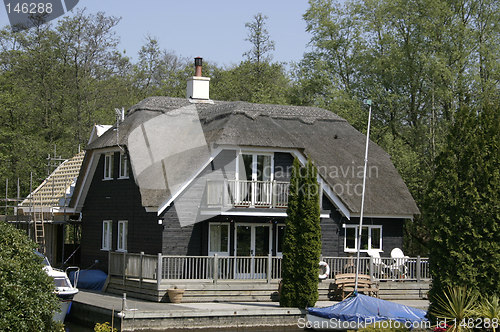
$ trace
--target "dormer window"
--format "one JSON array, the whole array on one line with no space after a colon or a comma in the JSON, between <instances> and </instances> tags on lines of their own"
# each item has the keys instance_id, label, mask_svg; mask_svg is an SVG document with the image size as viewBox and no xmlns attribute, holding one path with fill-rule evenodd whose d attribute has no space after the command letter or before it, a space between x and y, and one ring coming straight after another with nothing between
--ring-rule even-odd
<instances>
[{"instance_id":1,"label":"dormer window","mask_svg":"<svg viewBox=\"0 0 500 332\"><path fill-rule=\"evenodd\" d=\"M119 179L128 179L129 177L128 158L127 154L123 152L121 153L120 154L119 175Z\"/></svg>"},{"instance_id":2,"label":"dormer window","mask_svg":"<svg viewBox=\"0 0 500 332\"><path fill-rule=\"evenodd\" d=\"M103 180L109 180L113 179L113 153L109 153L104 155L104 173Z\"/></svg>"}]
</instances>

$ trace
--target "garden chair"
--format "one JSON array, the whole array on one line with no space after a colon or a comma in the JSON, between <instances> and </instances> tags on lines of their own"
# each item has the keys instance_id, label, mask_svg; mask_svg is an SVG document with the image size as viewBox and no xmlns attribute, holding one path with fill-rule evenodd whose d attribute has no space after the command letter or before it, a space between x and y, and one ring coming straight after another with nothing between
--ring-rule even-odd
<instances>
[{"instance_id":1,"label":"garden chair","mask_svg":"<svg viewBox=\"0 0 500 332\"><path fill-rule=\"evenodd\" d=\"M387 266L382 260L380 255L380 251L378 250L368 249L367 254L372 258L373 266L373 272L374 270L372 277L377 277L375 278L380 279L386 274Z\"/></svg>"},{"instance_id":2,"label":"garden chair","mask_svg":"<svg viewBox=\"0 0 500 332\"><path fill-rule=\"evenodd\" d=\"M393 263L389 267L393 280L396 279L402 279L407 278L407 268L406 264L408 260L409 257L404 255L403 251L399 248L394 248L391 252L391 258L393 259Z\"/></svg>"}]
</instances>

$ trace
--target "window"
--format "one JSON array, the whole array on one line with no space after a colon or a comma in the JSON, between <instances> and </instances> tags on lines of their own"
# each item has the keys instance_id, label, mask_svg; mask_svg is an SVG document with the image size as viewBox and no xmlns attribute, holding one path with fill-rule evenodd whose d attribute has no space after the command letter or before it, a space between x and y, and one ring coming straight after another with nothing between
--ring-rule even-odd
<instances>
[{"instance_id":1,"label":"window","mask_svg":"<svg viewBox=\"0 0 500 332\"><path fill-rule=\"evenodd\" d=\"M285 225L281 224L278 224L277 226L276 239L276 255L278 256L282 256L282 249L285 231Z\"/></svg>"},{"instance_id":2,"label":"window","mask_svg":"<svg viewBox=\"0 0 500 332\"><path fill-rule=\"evenodd\" d=\"M117 251L127 251L127 240L128 226L128 222L123 220L118 222L118 228L117 247Z\"/></svg>"},{"instance_id":3,"label":"window","mask_svg":"<svg viewBox=\"0 0 500 332\"><path fill-rule=\"evenodd\" d=\"M365 252L369 250L382 250L382 226L366 225L368 226L363 226L361 236L361 242L360 251ZM355 252L357 248L357 240L359 229L358 225L344 225L343 226L345 230L344 245L344 252Z\"/></svg>"},{"instance_id":4,"label":"window","mask_svg":"<svg viewBox=\"0 0 500 332\"><path fill-rule=\"evenodd\" d=\"M238 159L237 170L238 179L245 181L273 181L273 174L272 172L274 164L273 155L271 154L250 154L244 153L239 155Z\"/></svg>"},{"instance_id":5,"label":"window","mask_svg":"<svg viewBox=\"0 0 500 332\"><path fill-rule=\"evenodd\" d=\"M104 175L103 179L106 180L114 179L113 178L113 156L115 156L111 153L104 155Z\"/></svg>"},{"instance_id":6,"label":"window","mask_svg":"<svg viewBox=\"0 0 500 332\"><path fill-rule=\"evenodd\" d=\"M109 250L111 249L112 229L112 221L108 220L104 221L103 220L102 237L102 244L101 249L104 250Z\"/></svg>"},{"instance_id":7,"label":"window","mask_svg":"<svg viewBox=\"0 0 500 332\"><path fill-rule=\"evenodd\" d=\"M119 175L120 180L121 179L125 179L129 178L128 159L128 157L126 153L120 153Z\"/></svg>"},{"instance_id":8,"label":"window","mask_svg":"<svg viewBox=\"0 0 500 332\"><path fill-rule=\"evenodd\" d=\"M238 205L261 206L271 205L272 201L272 188L274 161L273 154L242 153L238 155L236 166L236 180L238 180L238 184L236 188L236 202Z\"/></svg>"},{"instance_id":9,"label":"window","mask_svg":"<svg viewBox=\"0 0 500 332\"><path fill-rule=\"evenodd\" d=\"M229 223L211 223L209 226L209 255L215 255L213 254L224 255L229 255Z\"/></svg>"}]
</instances>

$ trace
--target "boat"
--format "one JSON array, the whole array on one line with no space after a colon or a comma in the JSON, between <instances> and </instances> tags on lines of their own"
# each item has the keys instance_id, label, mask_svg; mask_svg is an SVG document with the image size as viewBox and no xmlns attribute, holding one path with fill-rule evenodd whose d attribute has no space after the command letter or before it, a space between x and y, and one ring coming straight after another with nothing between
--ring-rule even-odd
<instances>
[{"instance_id":1,"label":"boat","mask_svg":"<svg viewBox=\"0 0 500 332\"><path fill-rule=\"evenodd\" d=\"M60 303L60 310L54 313L53 320L59 322L63 322L70 308L70 306L74 297L79 291L76 287L78 278L75 278L75 284L73 285L70 281L68 277L67 273L61 270L53 268L50 264L47 258L42 254L37 251L36 252L37 255L43 258L43 269L49 276L53 278L55 287L54 291L58 298ZM70 267L66 270L74 269L79 271L79 268L75 267Z\"/></svg>"},{"instance_id":2,"label":"boat","mask_svg":"<svg viewBox=\"0 0 500 332\"><path fill-rule=\"evenodd\" d=\"M371 326L378 328L420 328L425 327L429 324L426 315L426 311L361 294L353 294L353 295L335 305L323 308L307 308L307 327L316 330L357 330Z\"/></svg>"}]
</instances>

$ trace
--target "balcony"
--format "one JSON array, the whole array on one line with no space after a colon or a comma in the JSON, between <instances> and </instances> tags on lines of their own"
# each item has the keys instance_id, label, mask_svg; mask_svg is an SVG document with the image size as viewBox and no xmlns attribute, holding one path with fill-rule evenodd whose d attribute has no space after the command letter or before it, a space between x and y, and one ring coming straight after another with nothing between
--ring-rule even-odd
<instances>
[{"instance_id":1,"label":"balcony","mask_svg":"<svg viewBox=\"0 0 500 332\"><path fill-rule=\"evenodd\" d=\"M227 180L219 181L207 180L206 203L207 207L252 207L275 208L286 208L288 204L289 182L271 181L234 180Z\"/></svg>"}]
</instances>

